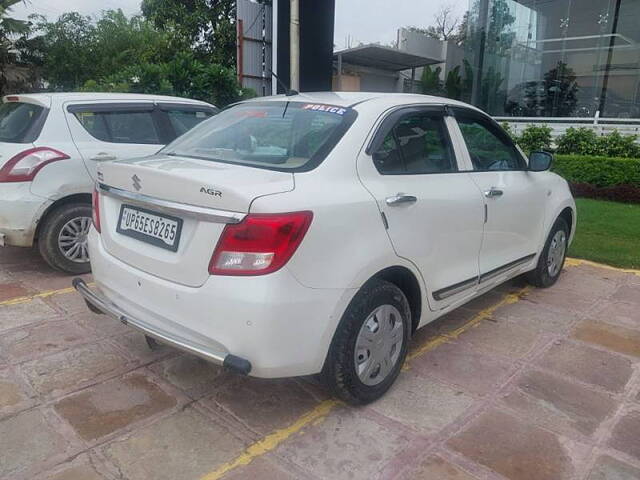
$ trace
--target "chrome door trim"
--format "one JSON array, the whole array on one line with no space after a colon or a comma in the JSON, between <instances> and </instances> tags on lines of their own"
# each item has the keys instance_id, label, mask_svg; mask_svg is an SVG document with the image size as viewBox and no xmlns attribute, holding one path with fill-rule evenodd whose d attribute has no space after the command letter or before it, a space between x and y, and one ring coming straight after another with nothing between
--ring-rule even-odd
<instances>
[{"instance_id":1,"label":"chrome door trim","mask_svg":"<svg viewBox=\"0 0 640 480\"><path fill-rule=\"evenodd\" d=\"M481 275L480 278L480 283L485 282L519 266L520 266L532 260L537 254L531 254L506 264Z\"/></svg>"},{"instance_id":2,"label":"chrome door trim","mask_svg":"<svg viewBox=\"0 0 640 480\"><path fill-rule=\"evenodd\" d=\"M197 206L165 200L142 194L127 191L113 187L98 182L98 189L102 194L138 205L143 206L152 206L155 210L184 217L191 217L196 219L215 223L236 224L241 222L245 218L246 214Z\"/></svg>"},{"instance_id":3,"label":"chrome door trim","mask_svg":"<svg viewBox=\"0 0 640 480\"><path fill-rule=\"evenodd\" d=\"M484 274L479 277L475 277L439 290L432 293L433 298L438 301L442 300L494 278L526 263L534 258L536 254L531 254L516 260L508 263Z\"/></svg>"}]
</instances>

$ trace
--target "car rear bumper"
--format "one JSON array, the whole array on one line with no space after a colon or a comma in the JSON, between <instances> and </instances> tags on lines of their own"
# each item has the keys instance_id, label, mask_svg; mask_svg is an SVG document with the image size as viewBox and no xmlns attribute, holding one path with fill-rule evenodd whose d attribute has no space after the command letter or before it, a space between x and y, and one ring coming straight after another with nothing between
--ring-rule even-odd
<instances>
[{"instance_id":1,"label":"car rear bumper","mask_svg":"<svg viewBox=\"0 0 640 480\"><path fill-rule=\"evenodd\" d=\"M137 329L152 337L219 364L247 361L250 366L250 376L270 378L315 374L321 370L335 330L343 312L355 291L340 289L316 289L303 286L285 268L268 275L251 277L211 276L202 287L189 287L162 279L126 264L106 251L98 233L92 228L89 238L91 262L98 293L94 293L85 287L78 289L89 303Z\"/></svg>"},{"instance_id":2,"label":"car rear bumper","mask_svg":"<svg viewBox=\"0 0 640 480\"><path fill-rule=\"evenodd\" d=\"M0 183L0 246L8 245L28 247L32 246L37 224L44 211L52 202L45 198L34 195L30 192L30 182L16 182L14 183Z\"/></svg>"},{"instance_id":3,"label":"car rear bumper","mask_svg":"<svg viewBox=\"0 0 640 480\"><path fill-rule=\"evenodd\" d=\"M217 364L222 365L238 373L248 375L251 370L251 362L223 351L216 351L163 331L156 326L148 324L143 321L132 316L100 294L92 291L82 279L76 277L73 281L73 286L83 297L91 310L109 315L126 325L130 326L155 339L179 349L190 353Z\"/></svg>"}]
</instances>

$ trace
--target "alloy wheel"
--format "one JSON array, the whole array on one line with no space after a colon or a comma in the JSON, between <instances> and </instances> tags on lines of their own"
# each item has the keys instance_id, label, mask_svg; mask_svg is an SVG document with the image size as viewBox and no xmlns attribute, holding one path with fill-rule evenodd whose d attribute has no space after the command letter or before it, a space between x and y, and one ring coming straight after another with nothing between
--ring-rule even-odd
<instances>
[{"instance_id":1,"label":"alloy wheel","mask_svg":"<svg viewBox=\"0 0 640 480\"><path fill-rule=\"evenodd\" d=\"M87 239L91 222L91 217L76 217L64 224L58 236L58 247L64 256L71 261L78 263L85 263L89 261L89 256L88 252Z\"/></svg>"}]
</instances>

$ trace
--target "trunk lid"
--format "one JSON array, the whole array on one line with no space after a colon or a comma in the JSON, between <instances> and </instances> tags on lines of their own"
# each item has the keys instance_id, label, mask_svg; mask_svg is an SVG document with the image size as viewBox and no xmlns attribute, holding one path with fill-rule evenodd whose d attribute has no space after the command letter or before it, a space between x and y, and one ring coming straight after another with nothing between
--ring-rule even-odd
<instances>
[{"instance_id":1,"label":"trunk lid","mask_svg":"<svg viewBox=\"0 0 640 480\"><path fill-rule=\"evenodd\" d=\"M202 286L209 276L208 267L211 257L225 224L202 216L167 210L153 200L178 203L185 210L192 208L197 211L212 209L242 216L248 212L252 201L257 197L290 191L294 188L293 174L224 163L174 156L159 155L140 159L102 163L98 171L99 182L114 190L114 194L101 195L101 234L106 250L124 263L148 273L170 281L193 287ZM180 223L178 244L173 252L170 245L157 241L153 244L147 242L139 235L135 238L118 230L123 205L133 207L149 214L176 219ZM122 197L132 195L139 198L133 201ZM126 209L124 215L130 214L132 210Z\"/></svg>"}]
</instances>

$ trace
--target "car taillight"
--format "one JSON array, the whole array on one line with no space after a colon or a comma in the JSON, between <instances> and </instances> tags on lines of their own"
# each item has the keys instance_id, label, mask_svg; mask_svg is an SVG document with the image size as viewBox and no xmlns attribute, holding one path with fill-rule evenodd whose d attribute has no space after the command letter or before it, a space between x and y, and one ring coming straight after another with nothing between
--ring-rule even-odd
<instances>
[{"instance_id":1,"label":"car taillight","mask_svg":"<svg viewBox=\"0 0 640 480\"><path fill-rule=\"evenodd\" d=\"M94 187L92 198L92 216L93 226L99 234L101 232L100 215L100 211L99 194L96 188Z\"/></svg>"},{"instance_id":2,"label":"car taillight","mask_svg":"<svg viewBox=\"0 0 640 480\"><path fill-rule=\"evenodd\" d=\"M230 224L226 226L219 240L209 265L209 272L213 275L236 275L240 276L255 275L263 275L276 271L285 265L292 256L302 241L312 221L313 213L309 211L277 214L250 214L239 224Z\"/></svg>"},{"instance_id":3,"label":"car taillight","mask_svg":"<svg viewBox=\"0 0 640 480\"><path fill-rule=\"evenodd\" d=\"M21 182L32 181L38 172L46 165L53 162L70 158L67 154L51 148L45 147L39 147L26 150L16 155L7 161L5 165L0 170L0 182Z\"/></svg>"}]
</instances>

